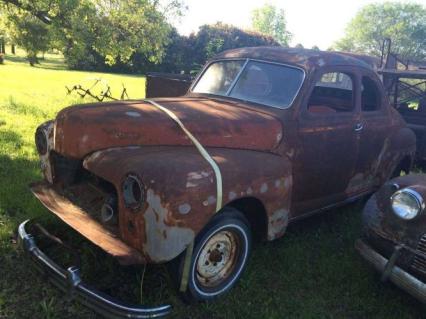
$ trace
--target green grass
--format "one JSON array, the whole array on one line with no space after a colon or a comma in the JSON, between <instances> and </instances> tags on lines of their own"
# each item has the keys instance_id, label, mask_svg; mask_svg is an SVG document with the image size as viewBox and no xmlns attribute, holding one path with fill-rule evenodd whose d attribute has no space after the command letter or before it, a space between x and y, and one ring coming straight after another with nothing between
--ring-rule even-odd
<instances>
[{"instance_id":1,"label":"green grass","mask_svg":"<svg viewBox=\"0 0 426 319\"><path fill-rule=\"evenodd\" d=\"M227 296L213 302L190 305L184 304L177 295L163 266L148 266L143 285L143 302L151 305L169 302L175 307L172 317L179 318L417 318L424 317L425 307L389 283L380 283L378 275L364 263L354 250L354 242L360 233L360 205L352 205L292 225L282 239L269 243L259 243L255 245L248 267L239 284ZM103 78L119 93L122 83L126 86L131 98L144 97L144 78L140 76L130 76L70 71L65 70L60 56L51 55L35 68L29 67L22 57L8 57L4 65L0 65L0 318L98 318L95 314L78 304L63 297L55 288L48 284L33 270L16 245L16 228L19 222L28 218L40 219L57 233L79 246L83 261L83 272L85 280L94 283L106 292L136 303L140 298L140 283L143 267L119 267L117 263L76 234L50 215L33 197L28 190L27 183L41 178L33 138L35 128L44 121L54 117L58 110L70 104L83 102L79 97L66 95L65 85L81 84L88 78ZM60 259L67 259L61 254Z\"/></svg>"}]
</instances>

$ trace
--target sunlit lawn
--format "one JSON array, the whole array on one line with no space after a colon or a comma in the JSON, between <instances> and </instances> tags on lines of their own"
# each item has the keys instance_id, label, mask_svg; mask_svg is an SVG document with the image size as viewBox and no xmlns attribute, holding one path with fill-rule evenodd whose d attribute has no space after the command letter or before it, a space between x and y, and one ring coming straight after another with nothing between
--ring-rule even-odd
<instances>
[{"instance_id":1,"label":"sunlit lawn","mask_svg":"<svg viewBox=\"0 0 426 319\"><path fill-rule=\"evenodd\" d=\"M66 71L59 55L50 55L35 68L31 68L20 56L7 58L5 65L0 65L0 318L96 318L95 314L76 303L68 300L33 271L16 246L16 228L19 222L28 218L42 219L50 228L79 246L84 263L83 272L86 279L105 291L133 302L141 301L141 267L119 267L113 260L85 241L54 218L29 193L27 186L29 182L41 178L33 140L34 129L42 122L55 116L56 112L69 104L85 102L75 95L66 95L65 86L88 83L95 78L104 78L112 88L114 95L119 95L123 84L131 98L140 98L144 96L145 81L143 76L118 75L84 72ZM360 232L360 205L358 204L315 217L292 226L284 237L276 242L256 244L247 270L238 286L225 297L213 302L191 305L182 303L171 284L164 266L148 267L142 289L142 302L157 305L163 302L171 302L175 310L172 317L183 318L416 318L425 317L425 307L390 284L381 284L378 275L359 258L352 245Z\"/></svg>"}]
</instances>

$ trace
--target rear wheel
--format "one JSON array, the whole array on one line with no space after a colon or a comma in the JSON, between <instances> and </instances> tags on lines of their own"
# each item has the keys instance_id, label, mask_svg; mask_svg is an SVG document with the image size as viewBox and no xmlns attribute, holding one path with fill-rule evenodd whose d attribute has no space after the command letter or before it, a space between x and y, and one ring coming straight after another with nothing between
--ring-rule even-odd
<instances>
[{"instance_id":1,"label":"rear wheel","mask_svg":"<svg viewBox=\"0 0 426 319\"><path fill-rule=\"evenodd\" d=\"M220 296L230 290L236 283L240 277L246 265L251 248L251 243L252 237L249 225L243 214L236 210L231 208L226 208L225 211L217 215L213 219L197 237L194 246L190 267L187 290L185 294L186 299L193 300L208 300ZM179 284L182 277L184 258L183 255L180 260L178 282Z\"/></svg>"}]
</instances>

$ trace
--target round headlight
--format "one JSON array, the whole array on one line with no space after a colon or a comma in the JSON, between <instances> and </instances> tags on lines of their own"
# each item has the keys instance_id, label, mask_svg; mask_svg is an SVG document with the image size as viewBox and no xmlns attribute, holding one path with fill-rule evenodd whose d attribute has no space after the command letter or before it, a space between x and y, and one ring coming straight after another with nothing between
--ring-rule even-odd
<instances>
[{"instance_id":1,"label":"round headlight","mask_svg":"<svg viewBox=\"0 0 426 319\"><path fill-rule=\"evenodd\" d=\"M38 127L35 134L35 142L37 150L40 155L45 155L47 152L48 146L48 142L46 134L42 127Z\"/></svg>"},{"instance_id":2,"label":"round headlight","mask_svg":"<svg viewBox=\"0 0 426 319\"><path fill-rule=\"evenodd\" d=\"M123 183L123 196L126 207L130 208L135 209L139 208L142 204L144 200L145 194L143 186L138 177L134 175L128 175Z\"/></svg>"},{"instance_id":3,"label":"round headlight","mask_svg":"<svg viewBox=\"0 0 426 319\"><path fill-rule=\"evenodd\" d=\"M395 214L399 217L405 220L410 220L415 218L419 214L423 211L424 207L424 201L422 197L419 193L414 190L409 188L405 188L394 193L391 198L391 202L392 208Z\"/></svg>"}]
</instances>

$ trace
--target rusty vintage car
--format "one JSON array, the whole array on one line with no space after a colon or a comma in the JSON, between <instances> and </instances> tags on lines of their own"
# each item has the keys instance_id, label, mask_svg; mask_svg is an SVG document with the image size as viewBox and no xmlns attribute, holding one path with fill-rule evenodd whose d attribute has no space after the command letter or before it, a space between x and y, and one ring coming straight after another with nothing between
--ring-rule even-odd
<instances>
[{"instance_id":1,"label":"rusty vintage car","mask_svg":"<svg viewBox=\"0 0 426 319\"><path fill-rule=\"evenodd\" d=\"M379 191L370 198L363 212L363 237L356 242L356 247L362 256L380 272L382 281L389 280L421 301L426 304L426 222L425 209L426 187L426 175L422 174L402 176L391 180L384 184Z\"/></svg>"},{"instance_id":2,"label":"rusty vintage car","mask_svg":"<svg viewBox=\"0 0 426 319\"><path fill-rule=\"evenodd\" d=\"M36 143L45 180L31 185L32 192L49 210L84 236L124 264L162 263L174 261L178 289L188 297L197 300L207 300L221 295L234 286L246 266L253 239L273 240L282 237L289 223L312 214L353 201L376 190L392 176L410 170L415 150L415 137L397 112L391 108L380 79L367 59L348 54L268 47L236 49L222 53L207 63L184 96L71 106L59 112L55 120L42 124L36 131ZM62 269L37 247L35 236L30 236L28 220L19 227L19 233L26 248L38 263L48 270L60 286L71 286L82 301L99 312L136 318L163 315L170 311L170 305L152 308L126 305L102 294L82 281L77 267Z\"/></svg>"}]
</instances>

